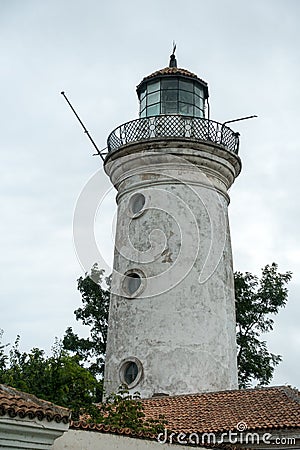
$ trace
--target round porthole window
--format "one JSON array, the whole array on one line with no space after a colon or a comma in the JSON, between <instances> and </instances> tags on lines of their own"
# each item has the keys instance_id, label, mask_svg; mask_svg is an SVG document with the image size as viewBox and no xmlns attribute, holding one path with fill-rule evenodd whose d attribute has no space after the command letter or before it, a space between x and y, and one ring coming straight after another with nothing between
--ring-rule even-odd
<instances>
[{"instance_id":1,"label":"round porthole window","mask_svg":"<svg viewBox=\"0 0 300 450\"><path fill-rule=\"evenodd\" d=\"M137 217L144 212L144 208L146 201L146 199L144 195L140 193L136 193L131 196L129 203L130 212L133 217Z\"/></svg>"},{"instance_id":2,"label":"round porthole window","mask_svg":"<svg viewBox=\"0 0 300 450\"><path fill-rule=\"evenodd\" d=\"M132 361L128 363L127 363L126 367L124 371L124 380L128 386L129 385L132 384L135 380L138 374L138 367L136 363Z\"/></svg>"},{"instance_id":3,"label":"round porthole window","mask_svg":"<svg viewBox=\"0 0 300 450\"><path fill-rule=\"evenodd\" d=\"M137 269L133 269L125 273L123 283L123 289L127 297L135 297L141 293L143 291L145 284L144 274L139 270Z\"/></svg>"},{"instance_id":4,"label":"round porthole window","mask_svg":"<svg viewBox=\"0 0 300 450\"><path fill-rule=\"evenodd\" d=\"M137 385L140 380L141 379L143 370L142 369L142 365L140 361L136 358L129 358L122 362L120 366L120 372L119 370L120 379L121 383L126 385L129 389Z\"/></svg>"}]
</instances>

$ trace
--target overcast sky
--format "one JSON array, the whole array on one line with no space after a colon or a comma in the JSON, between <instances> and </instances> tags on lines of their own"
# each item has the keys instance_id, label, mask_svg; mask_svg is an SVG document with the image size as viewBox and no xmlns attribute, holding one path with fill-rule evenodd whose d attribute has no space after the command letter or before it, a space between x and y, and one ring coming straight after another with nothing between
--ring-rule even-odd
<instances>
[{"instance_id":1,"label":"overcast sky","mask_svg":"<svg viewBox=\"0 0 300 450\"><path fill-rule=\"evenodd\" d=\"M277 262L281 271L291 270L293 274L288 305L277 317L274 333L267 337L271 351L283 355L283 361L277 370L272 384L289 384L299 387L300 359L299 299L300 289L300 267L299 206L300 184L299 169L300 69L299 53L300 31L300 0L193 0L111 1L83 0L0 0L1 92L1 155L0 196L1 208L0 237L1 280L0 284L1 314L0 328L5 330L4 342L13 342L17 334L21 334L21 348L26 351L35 346L49 351L55 336L61 337L69 324L80 330L72 311L80 305L80 297L76 289L76 279L84 273L74 250L72 231L73 214L78 196L88 181L101 167L101 159L91 155L94 151L59 92L65 90L100 148L105 147L108 134L118 125L138 117L138 106L135 88L143 77L168 64L173 38L177 43L178 67L187 68L208 82L210 88L211 118L220 122L255 113L259 118L235 124L232 128L241 133L240 154L244 168L231 190L230 219L235 270L257 273L267 263ZM115 211L114 192L110 189L101 207L96 224L100 252L109 264L113 252L112 224ZM99 181L99 192L106 193L110 185L104 171L95 175Z\"/></svg>"}]
</instances>

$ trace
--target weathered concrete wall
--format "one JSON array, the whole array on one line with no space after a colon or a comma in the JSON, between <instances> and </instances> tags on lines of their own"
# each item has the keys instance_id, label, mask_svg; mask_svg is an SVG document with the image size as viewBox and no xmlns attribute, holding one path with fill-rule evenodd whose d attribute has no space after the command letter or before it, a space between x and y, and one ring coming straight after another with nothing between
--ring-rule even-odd
<instances>
[{"instance_id":1,"label":"weathered concrete wall","mask_svg":"<svg viewBox=\"0 0 300 450\"><path fill-rule=\"evenodd\" d=\"M165 443L164 444L154 441L133 438L105 433L75 430L69 430L65 435L56 440L52 448L54 450L154 450L175 448L173 444ZM180 450L188 446L177 444L176 449ZM203 447L196 447L201 449Z\"/></svg>"},{"instance_id":2,"label":"weathered concrete wall","mask_svg":"<svg viewBox=\"0 0 300 450\"><path fill-rule=\"evenodd\" d=\"M0 417L0 449L13 449L17 450L24 449L48 449L52 448L52 445L56 438L57 438L67 431L69 424L59 423L53 421L48 421L47 419L39 420L38 418L30 419L27 417L23 418L17 417L11 417L7 414Z\"/></svg>"},{"instance_id":3,"label":"weathered concrete wall","mask_svg":"<svg viewBox=\"0 0 300 450\"><path fill-rule=\"evenodd\" d=\"M131 145L113 155L108 161L105 168L118 192L118 214L117 223L105 377L107 391L116 391L122 380L122 365L127 359L140 362L139 382L130 385L132 392L138 390L144 398L157 393L177 394L237 388L234 294L233 285L232 259L227 209L228 199L227 191L240 171L240 163L237 156L207 144L192 144L187 142L172 142ZM124 274L133 271L141 276L141 285L135 296L126 294ZM131 198L136 192L145 196L145 207L135 216L131 210Z\"/></svg>"}]
</instances>

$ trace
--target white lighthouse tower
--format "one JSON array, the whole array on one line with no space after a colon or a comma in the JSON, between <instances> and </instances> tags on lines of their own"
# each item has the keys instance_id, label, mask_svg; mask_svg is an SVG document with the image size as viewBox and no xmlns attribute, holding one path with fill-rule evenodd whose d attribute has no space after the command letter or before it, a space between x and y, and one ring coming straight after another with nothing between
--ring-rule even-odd
<instances>
[{"instance_id":1,"label":"white lighthouse tower","mask_svg":"<svg viewBox=\"0 0 300 450\"><path fill-rule=\"evenodd\" d=\"M230 389L237 388L234 291L231 247L227 208L229 203L228 190L240 172L241 164L238 154L238 134L209 118L208 84L190 71L178 68L173 51L169 66L144 78L137 88L140 107L140 117L115 129L108 138L108 154L103 165L117 191L117 220L105 373L105 392L116 392L121 384L126 384L131 393L138 391L143 398L163 393L170 395Z\"/></svg>"}]
</instances>

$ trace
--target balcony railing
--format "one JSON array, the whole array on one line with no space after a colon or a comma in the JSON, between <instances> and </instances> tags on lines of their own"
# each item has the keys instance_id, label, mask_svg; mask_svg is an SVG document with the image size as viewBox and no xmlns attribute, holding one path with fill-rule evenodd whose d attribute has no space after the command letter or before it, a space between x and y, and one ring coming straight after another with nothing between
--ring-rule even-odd
<instances>
[{"instance_id":1,"label":"balcony railing","mask_svg":"<svg viewBox=\"0 0 300 450\"><path fill-rule=\"evenodd\" d=\"M238 154L239 146L239 133L236 133L229 128L217 122L203 118L196 118L177 115L160 115L151 117L137 119L126 123L116 128L109 136L107 142L108 153L124 145L137 142L142 141L160 138L184 138L196 141L206 141L223 146L228 151Z\"/></svg>"}]
</instances>

